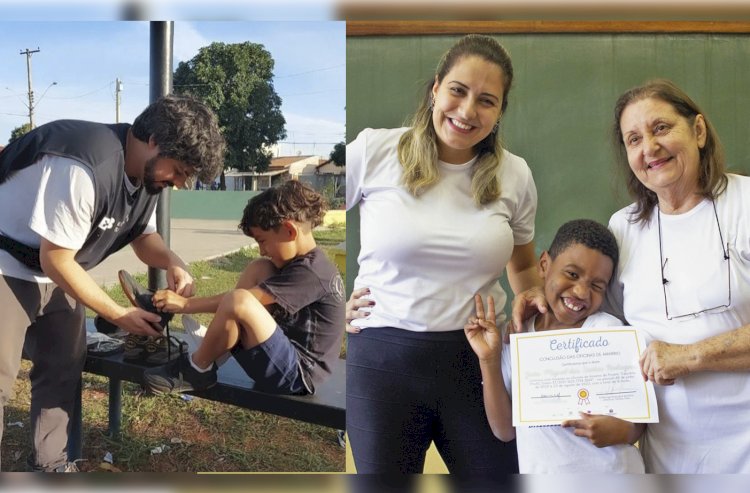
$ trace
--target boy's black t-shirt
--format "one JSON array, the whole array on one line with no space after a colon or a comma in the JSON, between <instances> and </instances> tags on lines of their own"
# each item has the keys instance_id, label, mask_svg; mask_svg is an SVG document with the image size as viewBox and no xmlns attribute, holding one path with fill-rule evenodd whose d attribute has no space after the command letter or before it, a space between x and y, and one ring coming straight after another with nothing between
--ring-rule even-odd
<instances>
[{"instance_id":1,"label":"boy's black t-shirt","mask_svg":"<svg viewBox=\"0 0 750 493\"><path fill-rule=\"evenodd\" d=\"M291 261L276 273L258 286L273 295L277 303L268 307L271 314L285 334L290 339L297 350L300 357L303 379L310 392L314 392L315 385L321 382L331 374L333 364L339 356L344 330L344 296L343 281L337 269L322 250L316 247L306 254Z\"/></svg>"}]
</instances>

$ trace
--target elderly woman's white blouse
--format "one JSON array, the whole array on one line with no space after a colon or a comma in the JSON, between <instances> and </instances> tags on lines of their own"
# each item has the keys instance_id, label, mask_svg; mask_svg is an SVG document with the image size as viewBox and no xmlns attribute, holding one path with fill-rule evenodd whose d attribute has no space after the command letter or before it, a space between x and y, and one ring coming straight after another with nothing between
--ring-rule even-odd
<instances>
[{"instance_id":1,"label":"elderly woman's white blouse","mask_svg":"<svg viewBox=\"0 0 750 493\"><path fill-rule=\"evenodd\" d=\"M622 313L613 313L642 331L647 341L657 340L678 344L688 344L750 324L750 178L730 174L728 188L715 202L724 245L728 244L731 272L728 280L716 217L710 200L704 200L691 210L681 215L661 215L663 254L659 255L659 236L656 209L647 225L628 222L632 205L615 213L610 220L610 227L620 246L619 269L610 294L613 305L622 307ZM655 386L661 423L649 424L641 447L648 473L750 473L750 370L736 372L700 372L678 379L673 386ZM731 287L731 306L695 316L667 320L660 262L665 261L665 274L670 316L691 313L725 304Z\"/></svg>"}]
</instances>

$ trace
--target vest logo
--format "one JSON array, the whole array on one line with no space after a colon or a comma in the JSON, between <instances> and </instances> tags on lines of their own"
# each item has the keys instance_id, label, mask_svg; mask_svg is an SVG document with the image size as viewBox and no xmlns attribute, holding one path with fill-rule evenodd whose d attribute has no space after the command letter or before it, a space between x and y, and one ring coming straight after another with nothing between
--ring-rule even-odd
<instances>
[{"instance_id":1,"label":"vest logo","mask_svg":"<svg viewBox=\"0 0 750 493\"><path fill-rule=\"evenodd\" d=\"M99 228L105 231L112 228L113 227L115 223L115 218L106 217L101 220L98 226Z\"/></svg>"},{"instance_id":2,"label":"vest logo","mask_svg":"<svg viewBox=\"0 0 750 493\"><path fill-rule=\"evenodd\" d=\"M119 233L120 229L129 221L129 212L122 221L118 221L115 226L114 231L115 233Z\"/></svg>"}]
</instances>

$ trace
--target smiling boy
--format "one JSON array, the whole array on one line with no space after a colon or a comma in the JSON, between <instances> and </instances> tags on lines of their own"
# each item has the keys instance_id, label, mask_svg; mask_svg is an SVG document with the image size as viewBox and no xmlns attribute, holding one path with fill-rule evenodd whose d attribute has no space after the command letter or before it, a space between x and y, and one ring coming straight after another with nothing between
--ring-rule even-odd
<instances>
[{"instance_id":1,"label":"smiling boy","mask_svg":"<svg viewBox=\"0 0 750 493\"><path fill-rule=\"evenodd\" d=\"M316 244L311 230L322 223L326 208L325 200L315 191L294 179L265 191L249 200L239 226L244 233L257 241L262 258L253 261L245 268L234 290L207 298L184 298L169 290L157 291L153 297L154 305L160 310L175 313L216 313L200 346L194 353L184 354L172 364L145 371L145 384L153 393L182 392L205 389L215 385L217 368L215 361L229 351L254 382L254 390L285 394L313 394L316 386L331 374L332 365L338 357L343 335L344 315L343 282L336 268Z\"/></svg>"},{"instance_id":2,"label":"smiling boy","mask_svg":"<svg viewBox=\"0 0 750 493\"><path fill-rule=\"evenodd\" d=\"M561 427L512 427L510 349L508 344L501 345L502 336L495 326L494 300L488 298L488 312L485 316L482 298L475 296L477 316L471 318L465 328L466 335L480 361L486 414L494 434L504 442L516 438L520 473L601 473L605 472L644 473L644 464L638 451L633 445L645 430L645 425L632 423L611 416L582 414L580 419L564 421ZM614 236L602 225L592 220L574 220L563 225L558 231L548 251L542 253L538 266L539 273L544 282L544 293L549 310L527 321L524 329L529 332L573 328L597 328L623 325L618 319L598 310L602 304L606 290L618 260L618 249Z\"/></svg>"}]
</instances>

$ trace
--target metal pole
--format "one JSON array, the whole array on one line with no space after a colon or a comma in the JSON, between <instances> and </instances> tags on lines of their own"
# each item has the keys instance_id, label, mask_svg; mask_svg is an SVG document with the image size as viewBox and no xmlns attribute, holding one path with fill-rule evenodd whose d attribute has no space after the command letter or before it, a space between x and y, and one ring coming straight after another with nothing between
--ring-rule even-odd
<instances>
[{"instance_id":1,"label":"metal pole","mask_svg":"<svg viewBox=\"0 0 750 493\"><path fill-rule=\"evenodd\" d=\"M108 429L109 435L113 438L120 438L121 418L122 414L121 410L122 402L122 382L120 378L110 377L109 382L109 404L108 408L109 416L109 424Z\"/></svg>"},{"instance_id":2,"label":"metal pole","mask_svg":"<svg viewBox=\"0 0 750 493\"><path fill-rule=\"evenodd\" d=\"M150 29L150 103L172 92L173 38L173 21L151 21ZM157 205L157 230L168 247L170 246L170 202L171 190L167 188L160 193ZM150 289L162 289L167 287L166 271L150 267L148 271Z\"/></svg>"}]
</instances>

